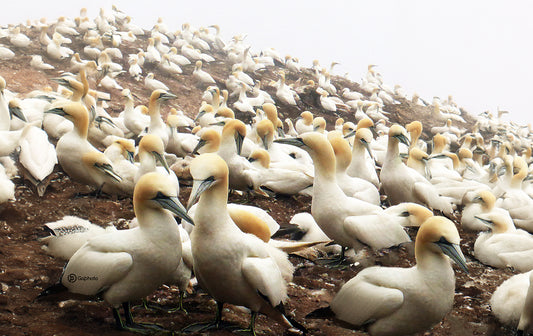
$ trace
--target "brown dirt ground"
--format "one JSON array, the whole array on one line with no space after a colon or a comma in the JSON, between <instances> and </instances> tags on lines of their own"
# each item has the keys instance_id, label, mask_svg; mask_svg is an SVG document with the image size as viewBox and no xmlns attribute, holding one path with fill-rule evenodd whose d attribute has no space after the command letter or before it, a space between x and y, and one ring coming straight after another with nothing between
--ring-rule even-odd
<instances>
[{"instance_id":1,"label":"brown dirt ground","mask_svg":"<svg viewBox=\"0 0 533 336\"><path fill-rule=\"evenodd\" d=\"M110 309L104 302L74 301L61 302L34 301L35 297L45 288L57 281L64 263L46 255L37 239L45 234L41 225L68 215L80 216L101 225L111 222L120 227L124 220L133 218L132 199L115 200L108 198L74 198L75 193L89 190L88 188L71 181L58 166L53 174L53 179L44 197L39 198L22 178L15 179L17 201L6 205L0 214L0 335L117 335ZM497 286L516 272L509 269L498 270L482 265L472 257L475 234L461 232L462 248L467 258L470 273L466 274L456 268L457 279L455 305L443 321L422 335L512 335L511 329L502 326L491 313L488 300ZM294 282L289 288L289 298L286 309L314 335L366 335L361 331L352 331L341 327L331 319L309 319L304 316L318 308L326 306L341 285L358 273L363 266L354 267L341 271L323 267L296 256L290 256L296 267ZM18 56L14 61L0 61L0 73L6 80L9 89L21 93L56 85L49 80L60 73L56 70L38 72L29 67L30 54L46 54L39 44L36 31L27 31L34 41L27 51L15 50ZM141 309L135 310L134 315L138 321L155 322L177 333L189 323L213 319L215 303L199 289L184 299L188 314L152 312ZM204 88L198 88L191 81L193 66L184 67L184 74L172 77L161 74L157 69L152 69L158 79L165 81L179 98L165 107L166 112L171 105L180 108L193 117L200 105L200 97ZM310 210L310 199L300 196L271 199L253 198L247 202L267 209L282 226L296 213ZM368 264L411 266L414 262L411 244L395 249L369 253ZM393 112L393 121L404 124L418 118L423 121L426 131L438 123L428 117L429 108L412 106L404 100L401 105L387 106L386 110ZM303 109L324 116L331 126L338 115L353 122L353 114L347 111L333 114L321 110L316 103L316 98L310 95L301 98L305 102L299 107L280 106L280 117L296 118ZM205 70L214 74L220 86L232 67L224 62L223 54L216 54L217 61L205 66ZM170 307L178 303L177 288L165 286L153 294L152 299ZM130 79L127 73L118 77L123 87L130 88L146 105L150 93L141 84ZM282 327L261 315L256 323L260 335L279 335L285 333ZM223 318L245 327L249 320L249 315L238 308L226 305ZM277 80L276 69L271 68L254 76L274 96L274 89L268 86L269 80ZM123 66L127 71L127 55L148 44L144 39L120 47L124 55ZM119 113L123 108L118 91L113 91L109 112ZM345 87L359 91L359 86L340 77L333 77L338 88ZM69 60L55 62L44 56L45 61L62 70L69 70ZM75 38L72 48L81 52L84 43ZM190 188L183 186L181 198L187 199ZM288 73L288 83L295 82L299 77ZM302 82L310 78L311 71L304 71ZM473 126L473 117L467 116L468 123L462 127ZM215 331L211 335L231 335L226 331ZM237 196L231 196L230 201L241 201Z\"/></svg>"}]
</instances>

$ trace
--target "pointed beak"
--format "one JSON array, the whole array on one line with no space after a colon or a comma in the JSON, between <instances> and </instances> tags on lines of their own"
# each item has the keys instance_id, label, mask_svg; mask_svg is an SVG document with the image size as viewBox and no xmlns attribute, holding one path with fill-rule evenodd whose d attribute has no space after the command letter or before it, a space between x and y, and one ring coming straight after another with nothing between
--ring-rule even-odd
<instances>
[{"instance_id":1,"label":"pointed beak","mask_svg":"<svg viewBox=\"0 0 533 336\"><path fill-rule=\"evenodd\" d=\"M285 135L284 131L282 127L278 127L277 129L278 135L279 137L284 138L285 136Z\"/></svg>"},{"instance_id":2,"label":"pointed beak","mask_svg":"<svg viewBox=\"0 0 533 336\"><path fill-rule=\"evenodd\" d=\"M265 136L264 136L261 138L263 146L264 146L265 150L269 151L267 150L269 149L268 138L266 134Z\"/></svg>"},{"instance_id":3,"label":"pointed beak","mask_svg":"<svg viewBox=\"0 0 533 336\"><path fill-rule=\"evenodd\" d=\"M55 108L48 110L43 113L50 113L65 117L63 116L67 115L63 109L64 108Z\"/></svg>"},{"instance_id":4,"label":"pointed beak","mask_svg":"<svg viewBox=\"0 0 533 336\"><path fill-rule=\"evenodd\" d=\"M398 135L393 136L396 137L399 141L407 146L410 146L410 142L406 135L402 134L398 134Z\"/></svg>"},{"instance_id":5,"label":"pointed beak","mask_svg":"<svg viewBox=\"0 0 533 336\"><path fill-rule=\"evenodd\" d=\"M439 246L443 253L450 257L457 265L467 273L469 272L466 264L466 260L461 250L459 245L450 243L448 242L442 243L444 242L438 242L437 245Z\"/></svg>"},{"instance_id":6,"label":"pointed beak","mask_svg":"<svg viewBox=\"0 0 533 336\"><path fill-rule=\"evenodd\" d=\"M194 121L196 123L198 119L202 117L202 116L207 112L203 110L199 112L195 118Z\"/></svg>"},{"instance_id":7,"label":"pointed beak","mask_svg":"<svg viewBox=\"0 0 533 336\"><path fill-rule=\"evenodd\" d=\"M371 159L374 160L369 144L365 139L360 139L361 142L367 151Z\"/></svg>"},{"instance_id":8,"label":"pointed beak","mask_svg":"<svg viewBox=\"0 0 533 336\"><path fill-rule=\"evenodd\" d=\"M160 95L160 99L164 100L168 100L177 98L177 96L169 92L165 92Z\"/></svg>"},{"instance_id":9,"label":"pointed beak","mask_svg":"<svg viewBox=\"0 0 533 336\"><path fill-rule=\"evenodd\" d=\"M291 145L299 147L301 147L306 146L301 138L286 138L284 139L280 139L274 140L274 142L284 144Z\"/></svg>"},{"instance_id":10,"label":"pointed beak","mask_svg":"<svg viewBox=\"0 0 533 336\"><path fill-rule=\"evenodd\" d=\"M200 139L198 142L198 143L195 147L192 153L193 154L199 154L198 151L200 149L207 143L207 141L203 139Z\"/></svg>"},{"instance_id":11,"label":"pointed beak","mask_svg":"<svg viewBox=\"0 0 533 336\"><path fill-rule=\"evenodd\" d=\"M164 167L168 174L170 174L170 170L168 165L164 157L164 156L157 152L153 151L152 154L159 163Z\"/></svg>"},{"instance_id":12,"label":"pointed beak","mask_svg":"<svg viewBox=\"0 0 533 336\"><path fill-rule=\"evenodd\" d=\"M133 152L127 151L127 160L132 163L134 163L134 154Z\"/></svg>"},{"instance_id":13,"label":"pointed beak","mask_svg":"<svg viewBox=\"0 0 533 336\"><path fill-rule=\"evenodd\" d=\"M188 202L187 207L187 209L190 209L199 199L202 193L211 187L215 181L212 179L208 179L204 180L194 180L193 185Z\"/></svg>"},{"instance_id":14,"label":"pointed beak","mask_svg":"<svg viewBox=\"0 0 533 336\"><path fill-rule=\"evenodd\" d=\"M494 226L492 221L484 218L483 217L475 216L474 217L479 220L484 224L490 228L492 228Z\"/></svg>"},{"instance_id":15,"label":"pointed beak","mask_svg":"<svg viewBox=\"0 0 533 336\"><path fill-rule=\"evenodd\" d=\"M16 106L14 107L9 107L9 111L11 115L16 117L20 119L25 122L27 122L27 121L20 107Z\"/></svg>"},{"instance_id":16,"label":"pointed beak","mask_svg":"<svg viewBox=\"0 0 533 336\"><path fill-rule=\"evenodd\" d=\"M162 208L166 209L170 211L180 218L185 220L193 225L194 225L194 221L187 213L187 211L183 205L182 205L177 197L169 197L160 193L153 199L160 204Z\"/></svg>"},{"instance_id":17,"label":"pointed beak","mask_svg":"<svg viewBox=\"0 0 533 336\"><path fill-rule=\"evenodd\" d=\"M344 136L344 140L345 139L355 136L356 132L356 130L353 130L351 131Z\"/></svg>"},{"instance_id":18,"label":"pointed beak","mask_svg":"<svg viewBox=\"0 0 533 336\"><path fill-rule=\"evenodd\" d=\"M237 132L235 136L235 140L237 151L237 155L241 155L242 147L244 139L244 136Z\"/></svg>"},{"instance_id":19,"label":"pointed beak","mask_svg":"<svg viewBox=\"0 0 533 336\"><path fill-rule=\"evenodd\" d=\"M122 179L114 170L112 166L109 164L104 163L104 164L95 163L94 166L101 171L112 178L114 180L118 182L120 182Z\"/></svg>"}]
</instances>

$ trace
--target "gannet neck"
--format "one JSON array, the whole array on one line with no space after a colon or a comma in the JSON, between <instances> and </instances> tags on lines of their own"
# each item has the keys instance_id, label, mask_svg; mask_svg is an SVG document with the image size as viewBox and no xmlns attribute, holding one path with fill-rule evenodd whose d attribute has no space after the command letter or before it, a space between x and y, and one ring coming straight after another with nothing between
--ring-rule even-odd
<instances>
[{"instance_id":1,"label":"gannet neck","mask_svg":"<svg viewBox=\"0 0 533 336\"><path fill-rule=\"evenodd\" d=\"M83 88L82 97L84 97L88 94L89 88L89 83L88 81L86 72L85 67L81 67L79 71L80 79L83 85Z\"/></svg>"},{"instance_id":2,"label":"gannet neck","mask_svg":"<svg viewBox=\"0 0 533 336\"><path fill-rule=\"evenodd\" d=\"M156 166L157 162L155 158L151 153L144 151L140 151L139 154L139 158L140 166L139 173L140 175L144 174L148 172L152 172L156 170Z\"/></svg>"},{"instance_id":3,"label":"gannet neck","mask_svg":"<svg viewBox=\"0 0 533 336\"><path fill-rule=\"evenodd\" d=\"M352 154L349 143L339 135L335 135L331 136L331 138L328 134L328 140L329 140L334 151L336 162L336 171L337 173L341 172L345 172L352 160Z\"/></svg>"},{"instance_id":4,"label":"gannet neck","mask_svg":"<svg viewBox=\"0 0 533 336\"><path fill-rule=\"evenodd\" d=\"M517 173L512 176L510 186L511 188L515 188L517 189L521 188L523 180L524 180L528 173L528 167L524 160L520 157L516 157L515 160L514 166L515 166L520 169Z\"/></svg>"},{"instance_id":5,"label":"gannet neck","mask_svg":"<svg viewBox=\"0 0 533 336\"><path fill-rule=\"evenodd\" d=\"M388 140L388 144L386 156L386 160L390 162L399 163L397 164L401 163L401 160L399 154L399 140L394 137L390 136L389 136Z\"/></svg>"}]
</instances>

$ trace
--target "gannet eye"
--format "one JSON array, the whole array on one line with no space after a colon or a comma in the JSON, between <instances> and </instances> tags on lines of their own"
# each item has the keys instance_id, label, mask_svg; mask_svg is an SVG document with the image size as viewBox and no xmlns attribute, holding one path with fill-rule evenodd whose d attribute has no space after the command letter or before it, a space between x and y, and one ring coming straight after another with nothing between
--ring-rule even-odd
<instances>
[{"instance_id":1,"label":"gannet eye","mask_svg":"<svg viewBox=\"0 0 533 336\"><path fill-rule=\"evenodd\" d=\"M411 214L407 211L405 211L401 213L400 216L403 217L409 217L410 215Z\"/></svg>"}]
</instances>

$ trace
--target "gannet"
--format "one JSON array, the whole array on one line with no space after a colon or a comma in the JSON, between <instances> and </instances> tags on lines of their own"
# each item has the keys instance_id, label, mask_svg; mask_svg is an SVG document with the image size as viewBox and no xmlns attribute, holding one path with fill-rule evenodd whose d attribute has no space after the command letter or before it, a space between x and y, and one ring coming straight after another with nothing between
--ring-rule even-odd
<instances>
[{"instance_id":1,"label":"gannet","mask_svg":"<svg viewBox=\"0 0 533 336\"><path fill-rule=\"evenodd\" d=\"M0 46L0 60L9 60L14 58L15 57L15 53L8 48L4 46Z\"/></svg>"},{"instance_id":2,"label":"gannet","mask_svg":"<svg viewBox=\"0 0 533 336\"><path fill-rule=\"evenodd\" d=\"M496 199L493 193L487 189L483 189L475 191L466 192L463 202L464 207L463 208L461 218L461 225L463 229L474 231L485 231L490 228L481 221L474 217L494 212L498 212L512 220L508 211L495 206Z\"/></svg>"},{"instance_id":3,"label":"gannet","mask_svg":"<svg viewBox=\"0 0 533 336\"><path fill-rule=\"evenodd\" d=\"M149 103L148 110L150 118L150 123L148 127L148 134L154 134L160 137L166 147L168 143L169 136L167 130L167 128L161 117L160 108L162 100L164 101L176 98L177 97L173 94L165 91L161 89L157 89L152 92Z\"/></svg>"},{"instance_id":4,"label":"gannet","mask_svg":"<svg viewBox=\"0 0 533 336\"><path fill-rule=\"evenodd\" d=\"M308 132L312 132L313 130L313 117L312 113L308 111L305 111L300 114L300 118L297 119L295 123L295 129L298 134L302 134Z\"/></svg>"},{"instance_id":5,"label":"gannet","mask_svg":"<svg viewBox=\"0 0 533 336\"><path fill-rule=\"evenodd\" d=\"M168 86L163 83L160 81L155 79L153 73L148 73L145 78L144 83L145 88L146 88L151 91L158 90L163 90L167 91L169 90Z\"/></svg>"},{"instance_id":6,"label":"gannet","mask_svg":"<svg viewBox=\"0 0 533 336\"><path fill-rule=\"evenodd\" d=\"M291 195L296 194L306 188L313 184L313 177L308 175L301 171L284 168L270 167L270 157L267 151L263 149L255 149L248 159L252 164L255 169L246 170L245 172L249 177L254 190L270 191L279 194Z\"/></svg>"},{"instance_id":7,"label":"gannet","mask_svg":"<svg viewBox=\"0 0 533 336\"><path fill-rule=\"evenodd\" d=\"M347 173L347 169L352 159L349 143L342 137L341 133L330 132L327 137L335 153L336 167L336 179L338 184L347 196L354 197L375 205L380 205L380 197L378 189L370 182L361 178L349 176Z\"/></svg>"},{"instance_id":8,"label":"gannet","mask_svg":"<svg viewBox=\"0 0 533 336\"><path fill-rule=\"evenodd\" d=\"M202 69L202 62L203 61L200 60L196 61L195 66L193 73L193 78L200 86L216 84L216 83L212 76L208 73L203 70Z\"/></svg>"},{"instance_id":9,"label":"gannet","mask_svg":"<svg viewBox=\"0 0 533 336\"><path fill-rule=\"evenodd\" d=\"M112 307L117 327L123 330L146 333L151 326L133 323L129 302L145 297L171 278L178 266L182 255L181 241L178 228L171 212L182 218L192 222L177 198L176 190L170 186L166 178L156 173L150 173L142 177L136 186L133 199L134 209L139 227L128 230L122 230L97 236L90 240L75 253L65 267L59 283L42 292L39 297L53 293L67 290L73 293L90 296L99 295ZM127 321L123 322L118 311L120 304L124 309ZM79 279L91 279L87 281L73 281Z\"/></svg>"},{"instance_id":10,"label":"gannet","mask_svg":"<svg viewBox=\"0 0 533 336\"><path fill-rule=\"evenodd\" d=\"M177 64L170 61L170 58L168 54L163 54L161 62L158 66L159 69L165 73L171 75L181 74L183 72L181 68Z\"/></svg>"},{"instance_id":11,"label":"gannet","mask_svg":"<svg viewBox=\"0 0 533 336\"><path fill-rule=\"evenodd\" d=\"M66 260L69 260L75 252L89 240L96 236L116 231L116 228L112 225L103 227L93 224L88 220L73 216L65 216L57 221L44 224L45 229L51 234L38 240L43 244L42 249L49 255Z\"/></svg>"},{"instance_id":12,"label":"gannet","mask_svg":"<svg viewBox=\"0 0 533 336\"><path fill-rule=\"evenodd\" d=\"M9 178L6 173L6 169L5 169L4 165L0 164L0 206L5 203L9 201L14 201L15 199L15 185Z\"/></svg>"},{"instance_id":13,"label":"gannet","mask_svg":"<svg viewBox=\"0 0 533 336\"><path fill-rule=\"evenodd\" d=\"M28 47L31 43L31 41L29 37L20 32L20 26L17 26L12 29L9 34L9 40L12 45L18 48L24 48Z\"/></svg>"},{"instance_id":14,"label":"gannet","mask_svg":"<svg viewBox=\"0 0 533 336\"><path fill-rule=\"evenodd\" d=\"M348 234L345 229L345 220L351 216L356 216L376 214L382 211L380 207L358 199L346 196L336 181L335 155L332 147L326 138L321 134L310 132L310 133L301 134L298 138L277 139L276 142L291 144L300 147L308 151L313 160L315 169L315 173L311 211L317 223L327 236L343 247L360 247L360 243L357 238Z\"/></svg>"},{"instance_id":15,"label":"gannet","mask_svg":"<svg viewBox=\"0 0 533 336\"><path fill-rule=\"evenodd\" d=\"M231 219L227 211L228 169L224 161L215 154L201 154L191 162L191 174L194 180L193 188L189 201L189 206L199 200L198 207L195 216L195 227L191 235L194 271L200 284L217 302L217 316L214 323L193 325L184 330L204 331L220 325L223 302L248 307L253 312L249 328L250 332L254 332L256 315L260 312L270 317L288 328L304 329L275 308L283 303L287 298L287 282L292 279L293 266L288 260L286 254L268 245L255 236L242 233Z\"/></svg>"},{"instance_id":16,"label":"gannet","mask_svg":"<svg viewBox=\"0 0 533 336\"><path fill-rule=\"evenodd\" d=\"M285 82L285 74L282 70L280 73L280 81L276 91L276 96L283 104L288 105L297 106L296 99L300 99L296 92L293 91Z\"/></svg>"},{"instance_id":17,"label":"gannet","mask_svg":"<svg viewBox=\"0 0 533 336\"><path fill-rule=\"evenodd\" d=\"M453 210L452 205L446 198L441 197L431 183L421 175L414 170L406 166L400 159L398 146L399 142L409 145L405 129L398 125L392 125L389 130L387 155L380 175L381 182L391 204L397 204L403 202L413 202L426 205L431 208L435 208L442 211L447 214L451 214Z\"/></svg>"},{"instance_id":18,"label":"gannet","mask_svg":"<svg viewBox=\"0 0 533 336\"><path fill-rule=\"evenodd\" d=\"M346 172L349 176L361 178L373 184L374 186L379 187L380 183L376 171L374 160L371 154L370 145L373 139L372 132L367 128L361 128L355 131L355 137L352 149L352 158L350 163L346 170ZM344 137L349 137L351 133L349 133Z\"/></svg>"},{"instance_id":19,"label":"gannet","mask_svg":"<svg viewBox=\"0 0 533 336\"><path fill-rule=\"evenodd\" d=\"M476 258L484 264L499 268L504 268L510 266L522 272L525 272L533 269L533 263L532 259L533 253L533 236L521 229L516 229L511 219L507 216L497 213L491 213L487 214L481 214L475 217L491 228L491 232L481 232L476 240L474 247L474 254Z\"/></svg>"},{"instance_id":20,"label":"gannet","mask_svg":"<svg viewBox=\"0 0 533 336\"><path fill-rule=\"evenodd\" d=\"M172 62L180 66L183 66L191 64L191 61L184 56L182 55L177 54L177 50L176 47L171 47L168 54L167 54L171 62Z\"/></svg>"},{"instance_id":21,"label":"gannet","mask_svg":"<svg viewBox=\"0 0 533 336\"><path fill-rule=\"evenodd\" d=\"M122 194L130 196L133 195L135 181L135 177L139 168L138 166L134 164L134 157L135 147L133 141L122 138L118 138L104 151L104 155L110 160L116 173L121 177L121 181L115 181L110 185L106 185L102 188L104 192L112 194Z\"/></svg>"},{"instance_id":22,"label":"gannet","mask_svg":"<svg viewBox=\"0 0 533 336\"><path fill-rule=\"evenodd\" d=\"M32 58L30 62L30 66L38 70L48 70L53 69L55 68L51 65L43 62L42 57L41 55L32 55Z\"/></svg>"},{"instance_id":23,"label":"gannet","mask_svg":"<svg viewBox=\"0 0 533 336\"><path fill-rule=\"evenodd\" d=\"M378 266L365 269L343 286L331 303L331 309L339 319L355 326L369 325L369 333L374 336L414 334L428 329L440 321L452 309L455 289L455 277L448 256L467 272L466 261L460 249L460 238L454 224L446 218L437 216L430 218L423 223L418 232L415 244L415 256L417 263L414 267L408 268L382 267Z\"/></svg>"},{"instance_id":24,"label":"gannet","mask_svg":"<svg viewBox=\"0 0 533 336\"><path fill-rule=\"evenodd\" d=\"M25 133L19 141L20 147L19 161L24 171L28 173L24 175L36 188L38 194L41 198L45 192L49 182L48 176L51 174L57 162L57 157L55 148L48 140L48 134L39 128L31 126Z\"/></svg>"},{"instance_id":25,"label":"gannet","mask_svg":"<svg viewBox=\"0 0 533 336\"><path fill-rule=\"evenodd\" d=\"M533 297L533 271L528 272L515 275L506 280L496 289L491 297L490 302L491 310L501 323L517 329L516 334L530 335L533 330L531 325Z\"/></svg>"},{"instance_id":26,"label":"gannet","mask_svg":"<svg viewBox=\"0 0 533 336\"><path fill-rule=\"evenodd\" d=\"M140 134L149 126L150 122L150 117L147 115L142 113L140 106L134 108L134 102L133 97L129 89L124 89L121 94L125 99L125 104L124 111L121 113L123 117L125 127L131 132L133 137L136 137Z\"/></svg>"}]
</instances>

